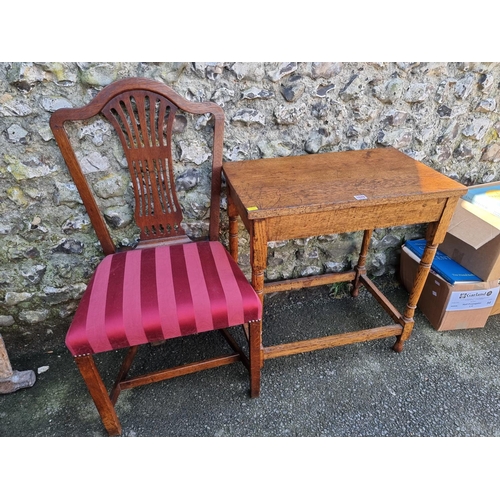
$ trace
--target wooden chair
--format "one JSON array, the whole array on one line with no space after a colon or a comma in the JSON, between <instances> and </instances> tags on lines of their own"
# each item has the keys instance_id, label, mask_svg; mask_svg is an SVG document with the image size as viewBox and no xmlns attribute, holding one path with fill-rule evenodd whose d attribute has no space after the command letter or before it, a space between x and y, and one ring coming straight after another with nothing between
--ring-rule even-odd
<instances>
[{"instance_id":1,"label":"wooden chair","mask_svg":"<svg viewBox=\"0 0 500 500\"><path fill-rule=\"evenodd\" d=\"M262 306L259 298L235 262L219 241L220 199L224 116L222 109L213 102L196 103L186 100L164 84L144 78L131 78L115 82L106 87L86 106L76 109L59 109L51 116L50 125L57 143L82 199L105 255L97 267L80 302L66 337L66 344L73 356L109 435L120 435L121 427L114 406L121 390L126 389L240 361L244 363L250 373L251 396L256 397L259 391L261 364ZM116 130L125 153L135 195L135 220L140 230L140 239L136 248L123 250L117 248L64 127L65 122L87 120L98 115L104 116ZM209 241L191 241L181 224L183 217L176 193L172 157L172 133L177 110L198 115L210 114L214 117ZM233 351L215 358L194 362L131 378L127 377L139 345L220 329ZM94 354L124 348L128 349L114 386L109 394L95 364ZM240 347L226 329L243 324L249 346L247 350Z\"/></svg>"}]
</instances>

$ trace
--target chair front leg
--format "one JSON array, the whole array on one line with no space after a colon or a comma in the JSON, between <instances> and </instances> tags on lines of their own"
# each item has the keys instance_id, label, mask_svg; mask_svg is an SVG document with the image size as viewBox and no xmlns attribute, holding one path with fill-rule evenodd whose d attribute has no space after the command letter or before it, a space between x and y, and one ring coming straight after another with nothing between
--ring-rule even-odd
<instances>
[{"instance_id":1,"label":"chair front leg","mask_svg":"<svg viewBox=\"0 0 500 500\"><path fill-rule=\"evenodd\" d=\"M260 394L261 372L263 364L262 328L262 320L249 322L249 348L250 380L250 394L252 398L258 397Z\"/></svg>"},{"instance_id":2,"label":"chair front leg","mask_svg":"<svg viewBox=\"0 0 500 500\"><path fill-rule=\"evenodd\" d=\"M103 424L110 436L119 436L121 433L121 425L119 421L113 404L111 401L105 386L95 364L93 357L89 355L74 357L75 361L86 384L91 396L100 415Z\"/></svg>"}]
</instances>

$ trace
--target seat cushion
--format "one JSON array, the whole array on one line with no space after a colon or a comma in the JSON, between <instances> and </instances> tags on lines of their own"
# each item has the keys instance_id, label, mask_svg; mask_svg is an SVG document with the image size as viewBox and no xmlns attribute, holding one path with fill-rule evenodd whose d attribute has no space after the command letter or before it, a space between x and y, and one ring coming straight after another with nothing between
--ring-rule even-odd
<instances>
[{"instance_id":1,"label":"seat cushion","mask_svg":"<svg viewBox=\"0 0 500 500\"><path fill-rule=\"evenodd\" d=\"M220 242L207 241L184 244L131 250L106 256L98 266L81 300L66 338L66 344L73 356L96 353L233 326L261 319L262 315L261 301L238 266Z\"/></svg>"}]
</instances>

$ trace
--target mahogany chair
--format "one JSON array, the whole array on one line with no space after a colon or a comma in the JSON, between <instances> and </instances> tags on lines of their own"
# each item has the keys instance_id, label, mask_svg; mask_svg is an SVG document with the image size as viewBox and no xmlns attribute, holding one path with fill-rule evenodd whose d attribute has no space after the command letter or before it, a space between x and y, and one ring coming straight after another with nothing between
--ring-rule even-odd
<instances>
[{"instance_id":1,"label":"mahogany chair","mask_svg":"<svg viewBox=\"0 0 500 500\"><path fill-rule=\"evenodd\" d=\"M115 82L106 87L86 106L75 109L59 109L51 116L50 125L59 148L82 199L105 255L97 267L80 302L66 337L66 344L74 358L109 435L121 435L121 426L115 410L115 403L122 390L240 361L248 368L250 375L250 391L252 398L259 395L261 364L262 306L259 298L236 263L219 241L220 200L224 113L218 105L212 102L196 103L186 100L164 84L144 78L130 78ZM125 153L135 196L135 221L140 230L139 243L132 249L117 248L64 127L65 122L87 120L98 115L105 117L117 132ZM208 241L192 241L182 227L183 215L176 193L172 155L172 134L177 110L196 115L211 114L214 118L209 236ZM139 345L220 329L232 349L230 353L130 378L128 374ZM114 385L109 394L97 368L93 355L117 349L128 349ZM229 333L228 327L243 325L249 349L242 349Z\"/></svg>"}]
</instances>

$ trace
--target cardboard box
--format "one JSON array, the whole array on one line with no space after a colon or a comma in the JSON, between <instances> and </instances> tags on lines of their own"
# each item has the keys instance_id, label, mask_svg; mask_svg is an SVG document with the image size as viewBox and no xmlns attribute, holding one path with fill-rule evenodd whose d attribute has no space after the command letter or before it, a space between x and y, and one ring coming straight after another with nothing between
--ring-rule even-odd
<instances>
[{"instance_id":1,"label":"cardboard box","mask_svg":"<svg viewBox=\"0 0 500 500\"><path fill-rule=\"evenodd\" d=\"M500 288L497 280L486 282L457 282L453 285L431 270L425 284L420 298L418 302L418 307L428 320L434 329L438 331L477 328L484 327L499 295ZM409 292L412 288L419 264L419 258L404 246L401 253L400 268L400 278L404 286Z\"/></svg>"},{"instance_id":2,"label":"cardboard box","mask_svg":"<svg viewBox=\"0 0 500 500\"><path fill-rule=\"evenodd\" d=\"M438 247L441 251L485 281L489 281L500 278L500 216L495 214L495 204L488 205L473 199L470 193L476 189L482 190L484 195L487 190L491 192L493 201L500 207L500 181L471 187L465 198L469 197L473 203L464 199L460 199L451 221L444 242ZM488 211L483 207L488 206Z\"/></svg>"}]
</instances>

